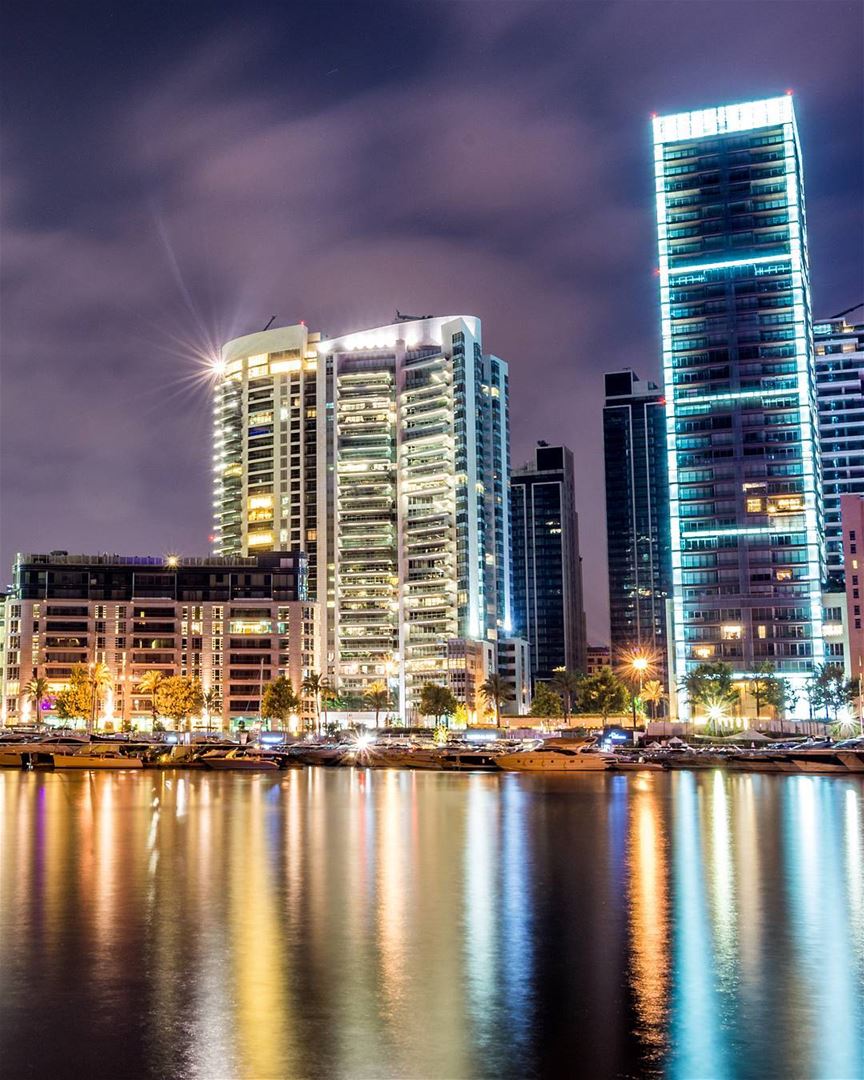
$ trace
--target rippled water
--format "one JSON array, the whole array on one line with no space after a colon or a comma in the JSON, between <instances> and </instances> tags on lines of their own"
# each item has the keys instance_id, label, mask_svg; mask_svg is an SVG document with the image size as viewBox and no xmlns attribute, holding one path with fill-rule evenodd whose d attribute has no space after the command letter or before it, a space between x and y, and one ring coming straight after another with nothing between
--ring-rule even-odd
<instances>
[{"instance_id":1,"label":"rippled water","mask_svg":"<svg viewBox=\"0 0 864 1080\"><path fill-rule=\"evenodd\" d=\"M273 775L0 773L0 1076L169 1078L642 1076L701 1077L862 1077L864 1062L864 783L853 778L692 773L549 777L310 769Z\"/></svg>"}]
</instances>

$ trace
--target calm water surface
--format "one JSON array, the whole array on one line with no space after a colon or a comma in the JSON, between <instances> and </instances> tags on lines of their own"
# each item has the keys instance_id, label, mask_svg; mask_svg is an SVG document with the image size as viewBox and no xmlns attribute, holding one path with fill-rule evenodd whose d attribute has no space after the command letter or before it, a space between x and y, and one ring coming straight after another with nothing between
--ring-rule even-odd
<instances>
[{"instance_id":1,"label":"calm water surface","mask_svg":"<svg viewBox=\"0 0 864 1080\"><path fill-rule=\"evenodd\" d=\"M0 771L0 1076L119 1078L445 1077L613 1076L854 1078L864 1076L864 783L854 778L683 773L549 777L307 769L270 776L147 773L78 775Z\"/></svg>"}]
</instances>

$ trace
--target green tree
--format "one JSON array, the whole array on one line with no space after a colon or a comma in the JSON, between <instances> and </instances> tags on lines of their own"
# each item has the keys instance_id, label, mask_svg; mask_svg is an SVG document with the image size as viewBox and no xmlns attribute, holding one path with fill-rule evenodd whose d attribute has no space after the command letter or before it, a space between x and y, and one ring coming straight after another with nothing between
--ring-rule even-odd
<instances>
[{"instance_id":1,"label":"green tree","mask_svg":"<svg viewBox=\"0 0 864 1080\"><path fill-rule=\"evenodd\" d=\"M662 683L656 679L650 679L644 683L642 690L642 699L651 706L651 718L656 720L657 706L666 696Z\"/></svg>"},{"instance_id":2,"label":"green tree","mask_svg":"<svg viewBox=\"0 0 864 1080\"><path fill-rule=\"evenodd\" d=\"M731 666L719 661L700 664L688 673L681 682L681 687L686 694L691 706L702 706L708 714L709 722L718 731L723 718L738 700L738 692L734 685Z\"/></svg>"},{"instance_id":3,"label":"green tree","mask_svg":"<svg viewBox=\"0 0 864 1080\"><path fill-rule=\"evenodd\" d=\"M35 677L27 683L25 690L28 696L35 705L36 713L34 722L39 723L42 718L42 708L43 702L48 700L49 696L49 685L48 680L42 677Z\"/></svg>"},{"instance_id":4,"label":"green tree","mask_svg":"<svg viewBox=\"0 0 864 1080\"><path fill-rule=\"evenodd\" d=\"M815 676L817 705L825 708L826 720L831 717L836 724L840 710L853 706L856 688L854 682L846 680L843 667L837 664L825 663L816 669Z\"/></svg>"},{"instance_id":5,"label":"green tree","mask_svg":"<svg viewBox=\"0 0 864 1080\"><path fill-rule=\"evenodd\" d=\"M372 683L365 696L368 707L374 711L375 715L375 728L377 729L379 725L379 715L381 710L389 708L390 702L390 695L387 687L384 682L379 681Z\"/></svg>"},{"instance_id":6,"label":"green tree","mask_svg":"<svg viewBox=\"0 0 864 1080\"><path fill-rule=\"evenodd\" d=\"M186 676L168 676L160 681L156 695L159 713L171 719L178 727L184 724L188 727L191 717L202 709L204 696L199 680Z\"/></svg>"},{"instance_id":7,"label":"green tree","mask_svg":"<svg viewBox=\"0 0 864 1080\"><path fill-rule=\"evenodd\" d=\"M303 680L301 686L301 692L306 700L311 700L313 704L316 731L320 733L320 724L322 697L323 692L329 688L327 680L318 673L310 671Z\"/></svg>"},{"instance_id":8,"label":"green tree","mask_svg":"<svg viewBox=\"0 0 864 1080\"><path fill-rule=\"evenodd\" d=\"M563 713L563 706L561 696L552 689L548 682L538 682L533 697L531 711L532 717L559 718Z\"/></svg>"},{"instance_id":9,"label":"green tree","mask_svg":"<svg viewBox=\"0 0 864 1080\"><path fill-rule=\"evenodd\" d=\"M774 666L768 661L757 664L753 676L748 683L748 690L754 699L756 707L756 719L760 718L762 705L771 704L771 699L776 697L776 676Z\"/></svg>"},{"instance_id":10,"label":"green tree","mask_svg":"<svg viewBox=\"0 0 864 1080\"><path fill-rule=\"evenodd\" d=\"M163 673L154 669L150 669L142 673L138 680L136 691L139 695L148 696L150 700L150 706L153 729L156 730L155 726L159 718L158 697L158 690L164 678Z\"/></svg>"},{"instance_id":11,"label":"green tree","mask_svg":"<svg viewBox=\"0 0 864 1080\"><path fill-rule=\"evenodd\" d=\"M559 697L562 705L565 722L569 724L570 715L573 710L573 706L577 699L580 687L583 680L578 673L567 671L564 667L555 669L551 680L550 687Z\"/></svg>"},{"instance_id":12,"label":"green tree","mask_svg":"<svg viewBox=\"0 0 864 1080\"><path fill-rule=\"evenodd\" d=\"M338 706L339 700L339 695L337 690L325 679L321 684L319 693L325 729L329 729L329 723L327 717L328 708L333 708ZM331 733L335 734L335 730Z\"/></svg>"},{"instance_id":13,"label":"green tree","mask_svg":"<svg viewBox=\"0 0 864 1080\"><path fill-rule=\"evenodd\" d=\"M211 727L212 716L216 712L221 712L222 704L222 699L219 691L216 687L212 687L202 694L202 703L206 714L208 732Z\"/></svg>"},{"instance_id":14,"label":"green tree","mask_svg":"<svg viewBox=\"0 0 864 1080\"><path fill-rule=\"evenodd\" d=\"M448 717L453 715L457 707L456 699L449 688L433 683L427 683L422 686L419 710L422 715L435 717L436 727L442 717Z\"/></svg>"},{"instance_id":15,"label":"green tree","mask_svg":"<svg viewBox=\"0 0 864 1080\"><path fill-rule=\"evenodd\" d=\"M59 717L64 720L83 719L87 722L91 715L93 704L93 688L86 665L76 663L71 670L68 683L55 697L55 709Z\"/></svg>"},{"instance_id":16,"label":"green tree","mask_svg":"<svg viewBox=\"0 0 864 1080\"><path fill-rule=\"evenodd\" d=\"M580 711L590 713L599 713L605 723L610 715L623 713L627 709L629 698L626 686L609 667L603 667L600 671L582 681L580 689L579 701Z\"/></svg>"},{"instance_id":17,"label":"green tree","mask_svg":"<svg viewBox=\"0 0 864 1080\"><path fill-rule=\"evenodd\" d=\"M112 679L110 670L104 663L95 662L87 665L87 672L92 694L92 704L90 716L90 728L95 728L97 724L99 708L102 701L104 692L112 685Z\"/></svg>"},{"instance_id":18,"label":"green tree","mask_svg":"<svg viewBox=\"0 0 864 1080\"><path fill-rule=\"evenodd\" d=\"M276 720L283 726L287 723L291 716L296 713L300 705L300 701L290 681L284 676L279 676L265 686L263 694L261 708L262 716L271 721Z\"/></svg>"},{"instance_id":19,"label":"green tree","mask_svg":"<svg viewBox=\"0 0 864 1080\"><path fill-rule=\"evenodd\" d=\"M494 673L489 675L480 687L480 694L492 709L495 717L496 727L500 727L501 707L513 698L506 682L500 674Z\"/></svg>"},{"instance_id":20,"label":"green tree","mask_svg":"<svg viewBox=\"0 0 864 1080\"><path fill-rule=\"evenodd\" d=\"M769 707L773 708L778 718L783 716L794 707L798 699L798 695L787 679L776 677L769 682L768 691L765 702Z\"/></svg>"}]
</instances>

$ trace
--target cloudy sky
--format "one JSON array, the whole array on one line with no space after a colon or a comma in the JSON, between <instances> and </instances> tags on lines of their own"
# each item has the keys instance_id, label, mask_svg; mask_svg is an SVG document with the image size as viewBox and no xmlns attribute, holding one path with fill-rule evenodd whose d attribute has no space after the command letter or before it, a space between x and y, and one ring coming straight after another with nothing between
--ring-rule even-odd
<instances>
[{"instance_id":1,"label":"cloudy sky","mask_svg":"<svg viewBox=\"0 0 864 1080\"><path fill-rule=\"evenodd\" d=\"M575 451L590 634L601 641L606 633L601 407L603 371L628 366L657 378L659 363L649 114L795 91L805 159L815 313L826 316L864 300L862 10L860 2L592 3L424 2L308 3L29 2L6 7L0 26L2 117L2 398L0 582L17 551L206 552L210 530L210 404L199 358L213 343L278 322L304 321L330 335L391 321L394 310L475 313L483 319L485 346L510 361L514 464L525 460L536 440L566 441Z\"/></svg>"}]
</instances>

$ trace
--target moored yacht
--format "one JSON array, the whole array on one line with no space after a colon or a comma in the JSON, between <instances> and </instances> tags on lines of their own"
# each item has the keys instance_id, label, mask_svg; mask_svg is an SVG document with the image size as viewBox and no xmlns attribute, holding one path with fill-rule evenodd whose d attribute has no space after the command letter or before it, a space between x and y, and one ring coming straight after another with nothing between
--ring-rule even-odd
<instances>
[{"instance_id":1,"label":"moored yacht","mask_svg":"<svg viewBox=\"0 0 864 1080\"><path fill-rule=\"evenodd\" d=\"M238 748L226 752L222 750L209 750L200 759L207 768L219 771L255 771L259 772L279 770L279 762L275 758L256 753L246 752Z\"/></svg>"},{"instance_id":2,"label":"moored yacht","mask_svg":"<svg viewBox=\"0 0 864 1080\"><path fill-rule=\"evenodd\" d=\"M107 744L95 744L86 748L76 749L70 752L58 751L52 754L54 769L139 769L143 767L143 762L140 757L124 754L114 747Z\"/></svg>"},{"instance_id":3,"label":"moored yacht","mask_svg":"<svg viewBox=\"0 0 864 1080\"><path fill-rule=\"evenodd\" d=\"M563 772L588 771L603 771L615 767L615 755L597 750L592 744L580 744L568 745L561 743L547 743L533 748L499 755L495 759L499 768L509 771Z\"/></svg>"}]
</instances>

